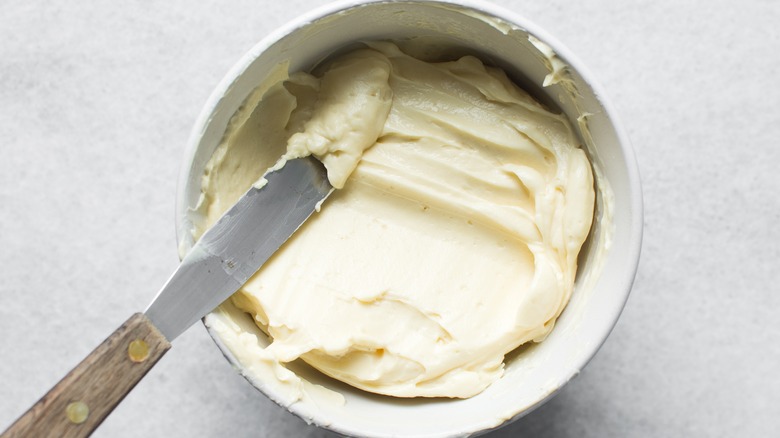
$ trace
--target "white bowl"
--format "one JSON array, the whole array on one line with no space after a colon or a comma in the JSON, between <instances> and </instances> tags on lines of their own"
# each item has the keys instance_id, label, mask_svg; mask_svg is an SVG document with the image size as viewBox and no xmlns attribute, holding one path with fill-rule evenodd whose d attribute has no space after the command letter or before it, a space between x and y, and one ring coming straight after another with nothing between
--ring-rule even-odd
<instances>
[{"instance_id":1,"label":"white bowl","mask_svg":"<svg viewBox=\"0 0 780 438\"><path fill-rule=\"evenodd\" d=\"M583 250L573 297L547 340L512 353L507 358L505 375L479 395L463 400L437 399L401 399L370 394L341 383L312 370L303 370L308 381L338 391L347 401L342 405L323 395L298 402L274 386L247 375L248 379L270 398L306 420L346 435L385 437L394 436L432 437L469 435L496 428L530 412L551 397L586 365L607 337L616 322L629 295L639 259L642 229L642 204L638 171L630 145L600 87L576 58L565 47L534 24L512 12L482 1L464 0L450 2L369 0L335 2L304 15L263 39L236 64L214 91L193 128L180 181L177 202L177 233L181 248L186 251L192 244L190 211L198 202L203 167L222 138L228 122L253 89L263 82L282 61L289 62L289 72L308 70L333 52L362 40L394 40L416 38L429 44L434 39L452 55L475 54L485 61L505 69L514 80L546 104L564 111L581 137L594 166L597 182L597 210L591 235ZM245 369L213 330L209 331L227 358L244 373ZM554 83L543 87L546 77ZM255 327L247 318L246 327Z\"/></svg>"}]
</instances>

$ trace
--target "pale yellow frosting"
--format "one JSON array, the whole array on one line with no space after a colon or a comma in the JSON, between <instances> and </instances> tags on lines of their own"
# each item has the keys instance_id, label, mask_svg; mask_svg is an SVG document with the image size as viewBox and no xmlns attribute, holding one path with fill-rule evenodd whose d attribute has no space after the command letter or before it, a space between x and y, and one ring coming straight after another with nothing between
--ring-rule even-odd
<instances>
[{"instance_id":1,"label":"pale yellow frosting","mask_svg":"<svg viewBox=\"0 0 780 438\"><path fill-rule=\"evenodd\" d=\"M232 299L234 305L250 314L271 340L267 348L254 336L242 335L239 325L218 324L234 354L256 365L245 367L257 380L280 379L300 388L300 380L283 365L300 358L328 375L368 391L402 397L471 397L502 376L504 355L526 342L543 340L566 305L574 287L578 253L589 232L593 215L594 193L592 169L565 116L548 111L510 81L503 72L468 56L452 62L428 63L409 57L391 43L373 43L333 60L314 74L299 73L263 90L262 97L240 112L208 165L202 186L210 224L283 155L288 159L313 154L323 161L336 191L322 207Z\"/></svg>"}]
</instances>

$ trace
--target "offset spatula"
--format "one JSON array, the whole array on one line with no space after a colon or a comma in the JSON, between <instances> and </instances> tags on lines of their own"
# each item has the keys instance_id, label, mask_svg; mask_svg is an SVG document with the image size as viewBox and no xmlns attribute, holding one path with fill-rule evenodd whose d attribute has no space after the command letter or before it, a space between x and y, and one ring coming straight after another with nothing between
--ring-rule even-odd
<instances>
[{"instance_id":1,"label":"offset spatula","mask_svg":"<svg viewBox=\"0 0 780 438\"><path fill-rule=\"evenodd\" d=\"M134 314L9 428L1 437L87 437L167 351L171 347L170 342L240 288L301 225L332 190L323 165L313 157L288 161L283 168L266 175L267 184L260 189L253 187L204 234L188 254L145 312Z\"/></svg>"}]
</instances>

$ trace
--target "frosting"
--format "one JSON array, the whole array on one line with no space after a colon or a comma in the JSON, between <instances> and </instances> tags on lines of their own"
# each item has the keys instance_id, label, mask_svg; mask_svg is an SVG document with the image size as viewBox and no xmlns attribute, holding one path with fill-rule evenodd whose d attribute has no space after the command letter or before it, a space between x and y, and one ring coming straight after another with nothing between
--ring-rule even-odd
<instances>
[{"instance_id":1,"label":"frosting","mask_svg":"<svg viewBox=\"0 0 780 438\"><path fill-rule=\"evenodd\" d=\"M285 385L301 399L302 381L287 365L300 358L323 373L367 391L402 397L471 397L502 376L504 356L522 344L543 341L567 303L574 287L578 253L590 230L595 199L592 169L566 117L546 110L502 72L468 56L452 62L429 63L408 56L391 43L372 43L332 60L312 74L298 73L264 88L262 94L238 113L206 168L202 187L207 223L213 223L251 184L262 184L264 170L285 160L313 154L325 163L331 183L338 189L280 250L232 298L232 305L250 314L269 339L260 339L223 317L212 324L256 381Z\"/></svg>"}]
</instances>

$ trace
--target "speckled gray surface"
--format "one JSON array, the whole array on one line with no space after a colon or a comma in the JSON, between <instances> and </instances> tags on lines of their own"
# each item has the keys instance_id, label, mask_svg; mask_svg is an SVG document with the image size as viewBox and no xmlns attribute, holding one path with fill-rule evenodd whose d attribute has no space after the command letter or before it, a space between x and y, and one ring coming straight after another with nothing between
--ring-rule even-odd
<instances>
[{"instance_id":1,"label":"speckled gray surface","mask_svg":"<svg viewBox=\"0 0 780 438\"><path fill-rule=\"evenodd\" d=\"M780 290L772 276L780 265L780 88L776 86L780 68L780 4L769 1L525 1L497 1L539 23L576 53L607 90L633 141L643 179L645 202L645 244L634 291L613 334L589 366L547 405L489 437L728 436L770 436L780 427L780 383L775 372L780 362ZM188 132L210 92L233 63L258 40L300 12L324 3L316 0L205 2L54 2L5 0L0 13L0 327L3 341L0 365L0 429L4 429L131 313L144 308L177 264L173 219L175 186ZM237 437L334 436L306 424L267 400L231 369L200 325L178 338L173 349L106 421L94 436Z\"/></svg>"}]
</instances>

